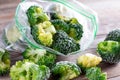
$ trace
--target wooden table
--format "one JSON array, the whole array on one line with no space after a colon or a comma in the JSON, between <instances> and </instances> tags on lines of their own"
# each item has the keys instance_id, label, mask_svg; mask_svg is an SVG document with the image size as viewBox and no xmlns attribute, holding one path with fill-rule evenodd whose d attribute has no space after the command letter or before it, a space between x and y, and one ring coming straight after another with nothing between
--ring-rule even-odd
<instances>
[{"instance_id":1,"label":"wooden table","mask_svg":"<svg viewBox=\"0 0 120 80\"><path fill-rule=\"evenodd\" d=\"M84 52L89 52L96 53L96 47L97 43L103 40L104 40L105 37L107 33L113 29L118 28L120 28L120 0L79 0L83 3L87 5L93 9L98 13L100 23L99 24L99 30L96 38L92 45ZM14 15L15 9L17 5L20 1L21 0L0 0L0 33L1 33L4 27L13 19ZM106 72L107 72L108 80L120 80L120 63L116 64L117 65L113 65L102 63L99 65L101 66L103 71ZM75 61L77 57L78 56L81 54L75 54L77 55L66 57L61 57L60 55L58 60L62 59L63 60ZM0 80L10 80L9 76L7 75L3 76L0 76ZM87 79L83 76L80 77L73 80L85 80ZM17 58L12 58L11 60L14 62Z\"/></svg>"}]
</instances>

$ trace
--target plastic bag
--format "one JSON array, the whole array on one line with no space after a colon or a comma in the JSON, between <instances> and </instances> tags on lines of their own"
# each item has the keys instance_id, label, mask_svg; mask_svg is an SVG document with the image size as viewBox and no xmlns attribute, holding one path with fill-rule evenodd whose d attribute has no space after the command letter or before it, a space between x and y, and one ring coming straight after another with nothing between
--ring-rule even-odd
<instances>
[{"instance_id":1,"label":"plastic bag","mask_svg":"<svg viewBox=\"0 0 120 80\"><path fill-rule=\"evenodd\" d=\"M20 33L20 32L16 26L14 19L13 21L12 21L7 25L3 31L3 32L0 39L2 40L0 42L4 44L1 45L2 48L9 50L7 51L18 52L23 52L25 48L26 46L27 48L27 42L25 42L25 41L21 34Z\"/></svg>"},{"instance_id":2,"label":"plastic bag","mask_svg":"<svg viewBox=\"0 0 120 80\"><path fill-rule=\"evenodd\" d=\"M33 0L35 1L31 0L26 0L22 2L21 2L17 7L15 15L15 21L16 25L22 36L25 43L26 41L27 45L35 48L41 48L46 49L46 50L56 54L63 55L63 54L50 48L36 43L33 38L31 34L31 31L30 26L28 22L28 19L26 13L27 10L30 6L35 5L42 7L44 11L45 12L49 13L50 12L54 12L54 11L59 13L63 15L71 18L73 17L77 18L79 22L83 25L83 32L84 30L83 36L80 41L79 44L81 45L81 49L75 52L69 53L70 54L74 54L79 53L84 50L88 48L93 41L96 36L98 25L98 20L97 16L95 12L89 8L85 6L79 2L75 0L69 0L71 1L63 0Z\"/></svg>"}]
</instances>

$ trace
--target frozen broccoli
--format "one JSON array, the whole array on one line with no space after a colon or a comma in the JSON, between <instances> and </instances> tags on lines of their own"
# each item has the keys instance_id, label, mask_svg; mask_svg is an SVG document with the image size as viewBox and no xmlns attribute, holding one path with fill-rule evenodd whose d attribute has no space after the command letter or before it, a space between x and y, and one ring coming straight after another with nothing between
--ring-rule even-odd
<instances>
[{"instance_id":1,"label":"frozen broccoli","mask_svg":"<svg viewBox=\"0 0 120 80\"><path fill-rule=\"evenodd\" d=\"M112 40L112 41L116 41L120 42L120 29L115 29L117 30L114 30L110 32L109 33L106 38L105 41Z\"/></svg>"},{"instance_id":2,"label":"frozen broccoli","mask_svg":"<svg viewBox=\"0 0 120 80\"><path fill-rule=\"evenodd\" d=\"M97 51L100 55L102 57L103 61L110 63L116 63L120 62L120 44L116 41L102 41L104 42L100 42L97 47Z\"/></svg>"},{"instance_id":3,"label":"frozen broccoli","mask_svg":"<svg viewBox=\"0 0 120 80\"><path fill-rule=\"evenodd\" d=\"M86 54L85 54L81 56L77 59L77 63L83 70L84 73L86 69L97 66L102 60L102 58L97 56L93 54L88 53Z\"/></svg>"},{"instance_id":4,"label":"frozen broccoli","mask_svg":"<svg viewBox=\"0 0 120 80\"><path fill-rule=\"evenodd\" d=\"M26 13L28 18L28 20L31 26L33 26L39 23L49 20L49 17L43 12L42 8L41 8L38 6L31 6L27 11Z\"/></svg>"},{"instance_id":5,"label":"frozen broccoli","mask_svg":"<svg viewBox=\"0 0 120 80\"><path fill-rule=\"evenodd\" d=\"M102 73L100 68L96 67L93 67L86 70L86 76L88 79L89 80L107 80L107 76L106 73Z\"/></svg>"},{"instance_id":6,"label":"frozen broccoli","mask_svg":"<svg viewBox=\"0 0 120 80\"><path fill-rule=\"evenodd\" d=\"M70 21L67 22L69 26L70 30L69 28L69 33L68 33L70 37L71 37L77 41L78 41L82 38L83 32L83 26L78 22L76 18L71 18Z\"/></svg>"},{"instance_id":7,"label":"frozen broccoli","mask_svg":"<svg viewBox=\"0 0 120 80\"><path fill-rule=\"evenodd\" d=\"M0 48L0 75L3 75L9 71L10 65L10 54L5 50Z\"/></svg>"},{"instance_id":8,"label":"frozen broccoli","mask_svg":"<svg viewBox=\"0 0 120 80\"><path fill-rule=\"evenodd\" d=\"M57 30L62 30L68 33L69 32L69 28L68 24L63 21L64 20L54 19L56 20L51 20L51 22L54 26L56 29Z\"/></svg>"},{"instance_id":9,"label":"frozen broccoli","mask_svg":"<svg viewBox=\"0 0 120 80\"><path fill-rule=\"evenodd\" d=\"M76 18L72 18L70 19L65 23L70 24L70 23L73 24L79 24L78 20Z\"/></svg>"},{"instance_id":10,"label":"frozen broccoli","mask_svg":"<svg viewBox=\"0 0 120 80\"><path fill-rule=\"evenodd\" d=\"M65 21L65 22L69 20L69 18L65 16L63 16L58 13L53 12L49 14L51 15L50 16L51 20L53 20L57 19Z\"/></svg>"},{"instance_id":11,"label":"frozen broccoli","mask_svg":"<svg viewBox=\"0 0 120 80\"><path fill-rule=\"evenodd\" d=\"M53 48L53 49L58 51L66 55L67 54L71 53L69 52L73 52L79 50L80 50L80 46L77 42L76 44L76 41L69 37L66 32L59 30L61 31L59 31L55 34L54 34L53 38L53 42L51 48Z\"/></svg>"},{"instance_id":12,"label":"frozen broccoli","mask_svg":"<svg viewBox=\"0 0 120 80\"><path fill-rule=\"evenodd\" d=\"M29 60L26 60L22 61L17 61L15 65L12 66L10 70L10 74L11 80L47 80L48 79L50 75L50 71L49 68L43 65L39 66L36 64L32 62L27 61Z\"/></svg>"},{"instance_id":13,"label":"frozen broccoli","mask_svg":"<svg viewBox=\"0 0 120 80\"><path fill-rule=\"evenodd\" d=\"M54 64L56 59L56 55L48 52L45 52L47 51L43 49L39 49L27 48L22 54L24 58L24 59L28 59L33 62L39 65L45 65L51 68Z\"/></svg>"},{"instance_id":14,"label":"frozen broccoli","mask_svg":"<svg viewBox=\"0 0 120 80\"><path fill-rule=\"evenodd\" d=\"M53 34L57 33L56 32L55 28L54 27L51 23L52 22L46 21L44 22L39 24L35 26L31 29L31 32L35 41L40 44L42 44L46 46L50 46L52 44L53 40Z\"/></svg>"},{"instance_id":15,"label":"frozen broccoli","mask_svg":"<svg viewBox=\"0 0 120 80\"><path fill-rule=\"evenodd\" d=\"M52 69L52 73L54 77L55 80L71 80L72 79L79 76L81 72L80 68L75 64L71 62L66 61L62 61L57 63L56 63L55 67ZM57 79L55 79L55 78L56 78Z\"/></svg>"}]
</instances>

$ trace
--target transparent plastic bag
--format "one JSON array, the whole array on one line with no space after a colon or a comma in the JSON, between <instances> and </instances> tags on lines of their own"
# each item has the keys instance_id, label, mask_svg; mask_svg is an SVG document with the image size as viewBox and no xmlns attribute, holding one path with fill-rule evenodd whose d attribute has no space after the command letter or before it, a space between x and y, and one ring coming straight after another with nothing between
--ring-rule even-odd
<instances>
[{"instance_id":1,"label":"transparent plastic bag","mask_svg":"<svg viewBox=\"0 0 120 80\"><path fill-rule=\"evenodd\" d=\"M1 39L1 43L2 43L1 47L9 51L16 52L23 52L27 46L27 42L25 42L25 41L21 34L20 33L20 32L16 26L15 21L14 19L13 21L12 21L7 25L3 31L3 32L0 39Z\"/></svg>"},{"instance_id":2,"label":"transparent plastic bag","mask_svg":"<svg viewBox=\"0 0 120 80\"><path fill-rule=\"evenodd\" d=\"M46 49L46 50L59 55L65 55L61 53L48 47L38 44L34 41L32 34L31 36L31 31L30 26L28 22L28 19L26 13L27 10L30 6L35 5L39 6L43 8L44 12L48 13L50 12L54 12L54 11L59 13L63 15L71 18L73 17L77 18L81 25L82 23L83 27L83 32L84 30L83 36L80 41L79 43L81 48L81 49L75 52L69 53L67 54L72 54L81 53L79 52L83 51L88 48L93 41L96 36L98 25L98 20L97 16L95 12L89 8L85 6L81 3L75 0L69 0L71 1L63 0L33 0L35 1L31 0L26 0L22 2L17 6L17 7L15 15L15 21L16 25L22 36L27 44L28 45L35 48L41 48Z\"/></svg>"}]
</instances>

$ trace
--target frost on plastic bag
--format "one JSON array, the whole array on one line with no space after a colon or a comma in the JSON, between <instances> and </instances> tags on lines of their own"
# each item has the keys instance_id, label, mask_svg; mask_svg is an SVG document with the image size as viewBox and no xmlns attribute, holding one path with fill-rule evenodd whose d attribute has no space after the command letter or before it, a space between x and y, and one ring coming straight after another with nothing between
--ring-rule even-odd
<instances>
[{"instance_id":1,"label":"frost on plastic bag","mask_svg":"<svg viewBox=\"0 0 120 80\"><path fill-rule=\"evenodd\" d=\"M9 51L20 52L24 51L25 47L26 47L26 43L24 39L23 39L21 34L20 33L20 32L17 28L15 24L15 21L14 20L12 21L7 25L3 31L3 32L0 38L1 39L0 43L1 41L1 46L0 47L1 47L8 50Z\"/></svg>"},{"instance_id":2,"label":"frost on plastic bag","mask_svg":"<svg viewBox=\"0 0 120 80\"><path fill-rule=\"evenodd\" d=\"M83 36L80 41L79 43L81 48L79 51L71 53L69 54L79 53L79 52L84 50L87 49L94 39L96 34L96 27L93 26L96 24L92 24L91 19L89 19L87 18L90 17L89 14L85 14L88 12L80 13L83 11L76 10L72 9L71 4L66 2L66 1L55 0L51 1L47 0L26 0L22 2L18 5L18 6L16 10L15 20L16 22L17 27L19 30L21 34L25 40L28 44L29 45L33 47L40 48L44 48L49 51L57 54L61 54L61 53L50 48L36 43L33 38L31 34L30 25L28 21L28 19L26 13L27 9L31 6L37 5L38 6L42 7L44 11L45 12L49 15L50 12L57 12L62 15L65 16L72 18L77 18L77 20L78 20L81 25L82 23L83 29ZM76 8L80 9L78 7L79 6L80 6L81 10L86 11L84 10L91 12L92 14L92 11L88 8L84 6L85 7L81 7L81 4L76 4L78 5ZM89 16L88 17L85 16L83 15L87 15ZM73 2L75 3L74 0ZM93 14L94 16L94 13Z\"/></svg>"},{"instance_id":3,"label":"frost on plastic bag","mask_svg":"<svg viewBox=\"0 0 120 80\"><path fill-rule=\"evenodd\" d=\"M52 12L57 11L55 12L62 14L60 15L66 16L72 18L77 18L77 20L78 20L81 25L82 23L83 29L83 36L80 41L79 43L81 46L81 51L85 50L88 46L89 44L90 43L92 43L89 41L93 41L94 37L94 36L90 28L91 25L87 23L90 22L84 17L78 13L72 10L71 9L64 6L60 4L50 4L52 5L48 6L47 10L48 12ZM88 43L86 43L87 41Z\"/></svg>"}]
</instances>

